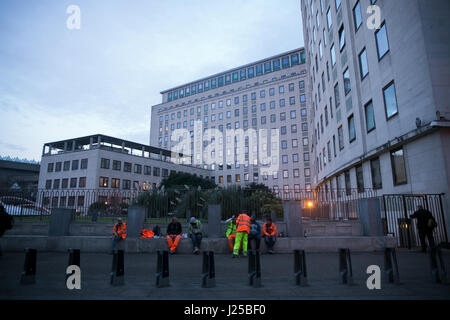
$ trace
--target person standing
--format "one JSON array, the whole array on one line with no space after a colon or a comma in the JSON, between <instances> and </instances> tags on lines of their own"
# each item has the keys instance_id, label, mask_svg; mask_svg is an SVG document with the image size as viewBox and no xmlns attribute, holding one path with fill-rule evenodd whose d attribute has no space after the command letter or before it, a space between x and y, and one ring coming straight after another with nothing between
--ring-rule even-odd
<instances>
[{"instance_id":1,"label":"person standing","mask_svg":"<svg viewBox=\"0 0 450 320\"><path fill-rule=\"evenodd\" d=\"M172 217L172 222L168 225L166 233L166 238L168 245L170 251L169 252L170 254L174 254L177 247L182 237L181 235L182 231L182 229L181 225L176 217Z\"/></svg>"},{"instance_id":2,"label":"person standing","mask_svg":"<svg viewBox=\"0 0 450 320\"><path fill-rule=\"evenodd\" d=\"M236 219L234 215L233 216L225 221L225 222L227 225L226 237L228 241L228 245L231 253L233 251L236 235Z\"/></svg>"},{"instance_id":3,"label":"person standing","mask_svg":"<svg viewBox=\"0 0 450 320\"><path fill-rule=\"evenodd\" d=\"M272 218L271 217L267 217L266 222L263 227L263 235L268 249L268 253L273 254L273 247L276 241L277 237L277 230L276 225L272 222Z\"/></svg>"},{"instance_id":4,"label":"person standing","mask_svg":"<svg viewBox=\"0 0 450 320\"><path fill-rule=\"evenodd\" d=\"M239 249L242 241L242 244L243 256L247 256L248 235L250 231L250 217L245 213L241 213L238 217L236 221L236 227L237 225L236 233L236 237L234 246L233 251L233 258L238 257L239 253Z\"/></svg>"},{"instance_id":5,"label":"person standing","mask_svg":"<svg viewBox=\"0 0 450 320\"><path fill-rule=\"evenodd\" d=\"M202 239L202 233L201 228L202 226L200 220L197 220L195 217L191 217L190 222L189 229L189 233L192 240L193 248L193 252L194 254L198 254L200 247Z\"/></svg>"},{"instance_id":6,"label":"person standing","mask_svg":"<svg viewBox=\"0 0 450 320\"><path fill-rule=\"evenodd\" d=\"M12 216L8 214L6 210L3 205L0 204L0 237L2 237L4 233L8 230L12 229L14 222L14 220ZM0 246L0 255L1 257L3 253L2 251L1 244Z\"/></svg>"},{"instance_id":7,"label":"person standing","mask_svg":"<svg viewBox=\"0 0 450 320\"><path fill-rule=\"evenodd\" d=\"M116 223L113 228L112 243L112 250L114 250L117 243L117 242L121 241L125 239L127 235L126 225L127 224L122 221L122 218L118 218Z\"/></svg>"},{"instance_id":8,"label":"person standing","mask_svg":"<svg viewBox=\"0 0 450 320\"><path fill-rule=\"evenodd\" d=\"M419 235L420 243L421 241L422 252L427 252L426 238L428 239L428 243L431 248L435 248L435 244L433 236L433 231L437 224L432 214L429 210L424 209L422 205L418 205L418 210L413 213L410 217L417 220L417 227Z\"/></svg>"},{"instance_id":9,"label":"person standing","mask_svg":"<svg viewBox=\"0 0 450 320\"><path fill-rule=\"evenodd\" d=\"M251 216L251 221L250 232L248 238L248 247L251 251L252 249L252 240L254 240L255 244L255 250L259 251L260 246L261 236L261 227L257 221L254 215Z\"/></svg>"}]
</instances>

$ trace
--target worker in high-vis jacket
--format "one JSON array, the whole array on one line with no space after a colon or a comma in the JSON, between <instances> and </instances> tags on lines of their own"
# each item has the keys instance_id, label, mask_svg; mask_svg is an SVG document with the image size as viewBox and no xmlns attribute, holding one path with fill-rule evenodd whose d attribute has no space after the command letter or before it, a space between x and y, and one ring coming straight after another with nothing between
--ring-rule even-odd
<instances>
[{"instance_id":1,"label":"worker in high-vis jacket","mask_svg":"<svg viewBox=\"0 0 450 320\"><path fill-rule=\"evenodd\" d=\"M241 213L238 217L236 221L236 236L235 243L233 251L233 258L238 257L239 253L239 249L242 241L242 246L243 256L247 256L248 235L250 231L251 220L249 216L245 213Z\"/></svg>"},{"instance_id":2,"label":"worker in high-vis jacket","mask_svg":"<svg viewBox=\"0 0 450 320\"><path fill-rule=\"evenodd\" d=\"M227 225L226 237L228 241L228 245L231 253L233 251L236 235L236 218L233 214L233 216L225 221L225 222Z\"/></svg>"},{"instance_id":3,"label":"worker in high-vis jacket","mask_svg":"<svg viewBox=\"0 0 450 320\"><path fill-rule=\"evenodd\" d=\"M125 224L122 220L122 218L118 218L116 223L113 228L112 241L112 250L114 250L117 242L118 242L126 238L127 234L126 227L126 222Z\"/></svg>"},{"instance_id":4,"label":"worker in high-vis jacket","mask_svg":"<svg viewBox=\"0 0 450 320\"><path fill-rule=\"evenodd\" d=\"M276 226L273 222L271 218L272 217L267 217L266 222L263 226L263 235L268 251L269 254L273 254L273 247L275 244L278 235Z\"/></svg>"}]
</instances>

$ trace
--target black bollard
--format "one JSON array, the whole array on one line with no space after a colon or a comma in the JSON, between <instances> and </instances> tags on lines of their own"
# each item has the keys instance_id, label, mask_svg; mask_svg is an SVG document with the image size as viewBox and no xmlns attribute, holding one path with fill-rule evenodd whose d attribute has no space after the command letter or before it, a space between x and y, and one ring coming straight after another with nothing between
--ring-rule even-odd
<instances>
[{"instance_id":1,"label":"black bollard","mask_svg":"<svg viewBox=\"0 0 450 320\"><path fill-rule=\"evenodd\" d=\"M430 263L431 269L432 281L436 283L440 283L444 284L447 283L447 276L445 268L445 264L442 255L440 247L432 247L430 251Z\"/></svg>"},{"instance_id":2,"label":"black bollard","mask_svg":"<svg viewBox=\"0 0 450 320\"><path fill-rule=\"evenodd\" d=\"M384 259L384 270L386 277L388 283L392 283L399 284L400 282L398 266L396 255L396 251L395 248L385 248Z\"/></svg>"},{"instance_id":3,"label":"black bollard","mask_svg":"<svg viewBox=\"0 0 450 320\"><path fill-rule=\"evenodd\" d=\"M20 283L23 285L30 284L34 284L36 281L35 277L36 273L36 269L37 251L36 249L30 249L28 248L24 250L26 251L24 266L24 271L22 272L21 279Z\"/></svg>"},{"instance_id":4,"label":"black bollard","mask_svg":"<svg viewBox=\"0 0 450 320\"><path fill-rule=\"evenodd\" d=\"M248 271L249 285L254 287L257 288L262 286L261 281L261 270L260 259L260 255L259 251L251 250L248 253L248 260L249 258L248 267Z\"/></svg>"},{"instance_id":5,"label":"black bollard","mask_svg":"<svg viewBox=\"0 0 450 320\"><path fill-rule=\"evenodd\" d=\"M70 249L68 250L69 252L68 267L72 265L76 265L76 266L80 267L80 249ZM66 282L67 280L67 279L71 274L66 273Z\"/></svg>"},{"instance_id":6,"label":"black bollard","mask_svg":"<svg viewBox=\"0 0 450 320\"><path fill-rule=\"evenodd\" d=\"M339 249L339 275L340 281L342 284L346 284L350 285L353 284L352 265L351 261L350 250L347 248L342 248L344 249Z\"/></svg>"},{"instance_id":7,"label":"black bollard","mask_svg":"<svg viewBox=\"0 0 450 320\"><path fill-rule=\"evenodd\" d=\"M208 288L215 287L215 271L214 256L214 252L212 251L204 251L203 254L202 275L202 281L201 286L204 288Z\"/></svg>"},{"instance_id":8,"label":"black bollard","mask_svg":"<svg viewBox=\"0 0 450 320\"><path fill-rule=\"evenodd\" d=\"M303 250L294 250L294 270L295 284L301 286L307 286L307 275L306 262L306 258L305 251Z\"/></svg>"},{"instance_id":9,"label":"black bollard","mask_svg":"<svg viewBox=\"0 0 450 320\"><path fill-rule=\"evenodd\" d=\"M156 280L156 287L165 287L169 286L169 268L168 251L157 250L157 259Z\"/></svg>"},{"instance_id":10,"label":"black bollard","mask_svg":"<svg viewBox=\"0 0 450 320\"><path fill-rule=\"evenodd\" d=\"M113 253L112 270L110 276L110 284L114 286L119 286L124 284L124 251L122 250L115 249Z\"/></svg>"}]
</instances>

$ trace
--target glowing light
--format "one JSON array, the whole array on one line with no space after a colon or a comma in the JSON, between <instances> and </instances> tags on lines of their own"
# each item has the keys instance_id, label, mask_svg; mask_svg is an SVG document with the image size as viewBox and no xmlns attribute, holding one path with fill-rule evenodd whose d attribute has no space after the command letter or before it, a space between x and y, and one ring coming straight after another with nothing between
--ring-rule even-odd
<instances>
[{"instance_id":1,"label":"glowing light","mask_svg":"<svg viewBox=\"0 0 450 320\"><path fill-rule=\"evenodd\" d=\"M308 208L312 208L314 205L312 201L307 201L306 205L307 205Z\"/></svg>"}]
</instances>

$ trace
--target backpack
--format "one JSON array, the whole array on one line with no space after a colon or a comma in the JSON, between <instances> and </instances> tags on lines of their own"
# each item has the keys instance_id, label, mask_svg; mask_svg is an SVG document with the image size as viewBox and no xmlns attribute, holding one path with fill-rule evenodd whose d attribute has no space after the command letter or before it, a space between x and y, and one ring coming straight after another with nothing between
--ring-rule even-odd
<instances>
[{"instance_id":1,"label":"backpack","mask_svg":"<svg viewBox=\"0 0 450 320\"><path fill-rule=\"evenodd\" d=\"M435 217L430 217L427 222L427 227L431 230L432 230L437 227L437 223L435 219L433 218Z\"/></svg>"}]
</instances>

